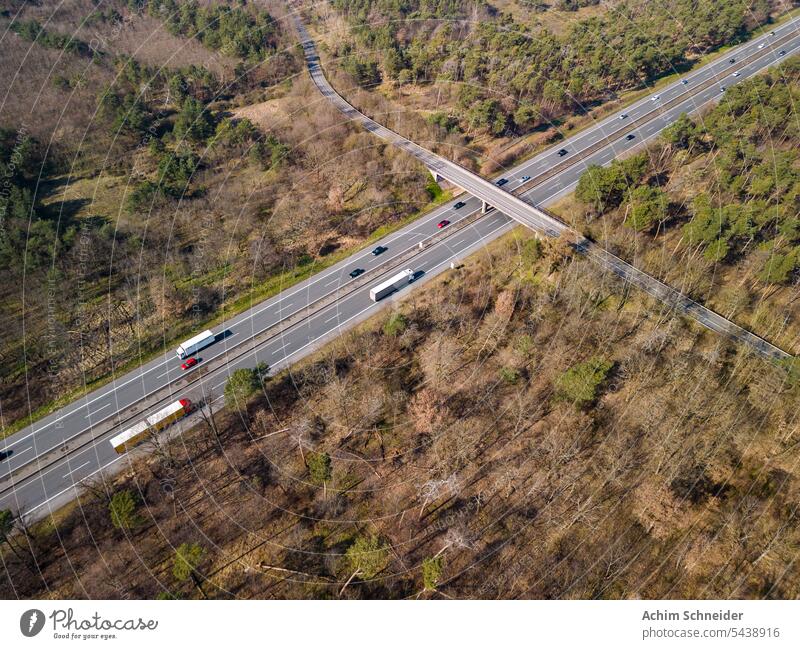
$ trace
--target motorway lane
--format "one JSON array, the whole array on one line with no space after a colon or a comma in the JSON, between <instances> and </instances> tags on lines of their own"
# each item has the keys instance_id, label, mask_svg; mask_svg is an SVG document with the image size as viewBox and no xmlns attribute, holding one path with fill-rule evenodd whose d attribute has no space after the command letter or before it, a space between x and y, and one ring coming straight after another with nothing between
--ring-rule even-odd
<instances>
[{"instance_id":1,"label":"motorway lane","mask_svg":"<svg viewBox=\"0 0 800 649\"><path fill-rule=\"evenodd\" d=\"M582 236L564 223L538 208L533 201L526 202L493 183L449 160L439 156L376 122L357 110L335 91L321 69L315 46L298 18L296 23L303 45L308 70L320 93L330 101L347 117L367 130L416 157L434 173L450 181L524 225L553 238L566 233L576 242L576 248L600 265L715 332L744 344L766 358L780 360L790 359L790 354L696 302L655 278L611 254ZM772 62L777 54L769 50L781 47L787 55L799 43L796 22L783 31L776 30L757 42L752 62L745 53L740 56L733 53L712 65L711 80L699 85L691 98L686 98L681 88L691 83L676 82L680 94L671 101L659 93L647 100L653 105L663 103L654 119L666 125L665 116L680 114L719 97L727 87ZM599 154L600 164L608 161L610 153L598 147L587 147L581 164L588 164ZM607 139L620 138L629 132L629 127L613 128ZM562 159L568 155L568 149L562 148L556 155ZM633 136L618 141L632 143L637 139ZM554 160L556 170L565 164ZM626 122L618 116L615 121ZM630 128L640 126L635 122Z\"/></svg>"},{"instance_id":2,"label":"motorway lane","mask_svg":"<svg viewBox=\"0 0 800 649\"><path fill-rule=\"evenodd\" d=\"M172 349L165 350L164 354L102 388L7 438L0 449L10 456L0 463L0 480L47 452L60 447L69 439L82 434L111 416L159 389L200 369L211 360L227 354L230 349L263 330L304 309L306 305L334 292L350 281L349 272L357 267L368 271L397 257L438 231L436 224L446 217L453 225L475 213L480 207L479 200L465 198L466 207L454 211L450 205L438 209L378 242L388 250L377 257L371 254L372 247L358 253L213 329L220 339L213 345L196 354L203 362L186 372L180 369L181 361ZM181 393L179 387L175 393L177 398ZM221 338L222 332L227 332L227 337Z\"/></svg>"},{"instance_id":3,"label":"motorway lane","mask_svg":"<svg viewBox=\"0 0 800 649\"><path fill-rule=\"evenodd\" d=\"M683 112L689 112L721 96L716 85L692 97L692 87L714 76L728 81L729 57L742 58L757 50L758 42L771 42L797 30L800 19L777 28L775 37L765 36L728 53L725 57L687 76L687 85L677 82L659 91L661 104L686 93L686 100L641 127L633 140L615 139L613 133L624 125L653 111L655 103L646 98L625 109L626 120L613 115L504 174L511 181L503 188L510 191L536 182L536 178L557 163L575 156L594 144L605 142L609 145L534 189L526 198L537 205L546 205L551 198L569 192L589 164L603 164L654 135ZM367 249L214 328L217 333L228 331L230 336L198 354L204 363L223 354L236 345L350 281L348 274L356 266L368 270L416 245L420 240L436 232L436 223L445 217L453 223L469 216L480 208L480 201L471 197L462 199L467 206L455 211L450 203L378 242L389 250L376 259ZM0 464L0 478L73 437L183 375L179 361L171 348L158 358L9 438L0 449L12 452L11 456ZM0 508L11 505L14 510L27 509L43 501L117 458L105 438L93 446L55 464L44 473L17 486L14 493L5 493L0 499ZM325 310L326 318L315 317L308 321L327 335L333 326L352 321L355 315L366 317L379 306L360 311L357 298L341 301L336 312ZM276 368L308 346L306 338L317 330L313 328L305 335L294 331L281 341L280 349L266 348L267 358L259 353L258 357ZM470 226L467 236L455 236L456 247L449 240L434 248L444 256L436 262L442 264L449 258L462 256L487 234L475 226ZM762 50L763 56L743 69L740 78L730 78L730 85L776 62L781 57L767 46ZM477 222L482 224L501 219L493 236L511 227L508 217L495 213ZM202 384L205 390L218 393L225 380L223 375L214 379L214 385ZM227 371L256 363L252 355L231 364ZM552 225L548 220L530 217L534 226L546 230ZM800 46L798 38L780 48L790 54ZM562 159L554 153L562 147L570 153ZM174 397L191 396L176 388ZM533 179L524 184L519 178L525 174ZM431 166L439 165L439 158L429 158ZM368 300L366 287L357 294ZM404 148L417 146L405 140Z\"/></svg>"},{"instance_id":4,"label":"motorway lane","mask_svg":"<svg viewBox=\"0 0 800 649\"><path fill-rule=\"evenodd\" d=\"M252 367L258 362L264 361L276 368L284 367L298 358L300 354L315 348L325 340L337 336L340 330L367 318L395 299L404 297L411 288L405 289L377 304L370 300L368 286L346 296L258 347L254 353L246 355L210 374L182 396L197 401L208 399L212 404L222 399L223 389L228 374L242 367ZM76 484L104 468L114 464L124 465L130 461L128 455L119 456L108 441L118 431L111 431L98 437L93 444L55 463L29 478L21 480L13 489L0 496L0 509L9 508L15 511L29 512L38 506L68 491ZM420 283L448 268L453 256L473 253L516 224L498 212L492 212L463 229L454 238L461 242L457 249L452 248L449 240L429 247L414 258L413 269L424 273L416 283ZM391 276L396 271L390 270L375 279L375 284ZM187 420L175 424L175 430L193 422Z\"/></svg>"}]
</instances>

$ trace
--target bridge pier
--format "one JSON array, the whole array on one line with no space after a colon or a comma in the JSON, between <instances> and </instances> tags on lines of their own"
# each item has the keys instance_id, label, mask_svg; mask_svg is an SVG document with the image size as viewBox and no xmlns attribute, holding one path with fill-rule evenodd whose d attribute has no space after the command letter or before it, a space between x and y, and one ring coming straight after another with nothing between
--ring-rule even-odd
<instances>
[{"instance_id":1,"label":"bridge pier","mask_svg":"<svg viewBox=\"0 0 800 649\"><path fill-rule=\"evenodd\" d=\"M445 180L446 179L442 176L436 171L428 167L428 171L432 176L434 180L434 182L438 183Z\"/></svg>"},{"instance_id":2,"label":"bridge pier","mask_svg":"<svg viewBox=\"0 0 800 649\"><path fill-rule=\"evenodd\" d=\"M481 203L481 213L486 215L487 211L493 207L486 202L486 201L482 200Z\"/></svg>"}]
</instances>

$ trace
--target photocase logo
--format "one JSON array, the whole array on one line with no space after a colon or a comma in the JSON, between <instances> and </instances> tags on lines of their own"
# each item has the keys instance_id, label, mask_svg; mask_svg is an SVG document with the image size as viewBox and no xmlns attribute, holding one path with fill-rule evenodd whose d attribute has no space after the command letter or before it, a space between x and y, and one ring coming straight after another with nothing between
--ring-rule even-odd
<instances>
[{"instance_id":1,"label":"photocase logo","mask_svg":"<svg viewBox=\"0 0 800 649\"><path fill-rule=\"evenodd\" d=\"M34 637L41 631L45 623L45 616L43 612L37 609L31 609L24 612L20 619L20 629L23 635L27 637Z\"/></svg>"}]
</instances>

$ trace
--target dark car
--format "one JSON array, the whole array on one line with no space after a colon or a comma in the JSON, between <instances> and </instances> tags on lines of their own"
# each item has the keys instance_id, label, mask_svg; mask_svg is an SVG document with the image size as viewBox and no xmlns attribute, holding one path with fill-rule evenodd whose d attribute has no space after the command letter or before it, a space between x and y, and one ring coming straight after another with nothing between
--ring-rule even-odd
<instances>
[{"instance_id":1,"label":"dark car","mask_svg":"<svg viewBox=\"0 0 800 649\"><path fill-rule=\"evenodd\" d=\"M373 249L372 251L372 255L377 256L381 254L387 250L388 248L384 246L380 245Z\"/></svg>"},{"instance_id":2,"label":"dark car","mask_svg":"<svg viewBox=\"0 0 800 649\"><path fill-rule=\"evenodd\" d=\"M688 85L688 80L684 79L682 79L681 82L684 85Z\"/></svg>"},{"instance_id":3,"label":"dark car","mask_svg":"<svg viewBox=\"0 0 800 649\"><path fill-rule=\"evenodd\" d=\"M365 272L364 269L360 268L356 268L349 273L350 278L355 278Z\"/></svg>"},{"instance_id":4,"label":"dark car","mask_svg":"<svg viewBox=\"0 0 800 649\"><path fill-rule=\"evenodd\" d=\"M630 133L626 136L626 140L629 141L634 139L635 137L635 135L631 133Z\"/></svg>"},{"instance_id":5,"label":"dark car","mask_svg":"<svg viewBox=\"0 0 800 649\"><path fill-rule=\"evenodd\" d=\"M530 180L532 178L528 175L523 175L520 180L522 181L520 182L526 182Z\"/></svg>"},{"instance_id":6,"label":"dark car","mask_svg":"<svg viewBox=\"0 0 800 649\"><path fill-rule=\"evenodd\" d=\"M197 365L198 361L197 358L192 357L192 358L187 359L181 366L182 369L185 370L189 369L194 366Z\"/></svg>"},{"instance_id":7,"label":"dark car","mask_svg":"<svg viewBox=\"0 0 800 649\"><path fill-rule=\"evenodd\" d=\"M506 184L508 181L506 178L502 178L495 182L495 184L499 187L500 187Z\"/></svg>"},{"instance_id":8,"label":"dark car","mask_svg":"<svg viewBox=\"0 0 800 649\"><path fill-rule=\"evenodd\" d=\"M562 157L568 154L568 151L565 149L561 149L558 151L558 155L561 157Z\"/></svg>"},{"instance_id":9,"label":"dark car","mask_svg":"<svg viewBox=\"0 0 800 649\"><path fill-rule=\"evenodd\" d=\"M459 209L465 206L465 203L460 201L453 206L454 209Z\"/></svg>"},{"instance_id":10,"label":"dark car","mask_svg":"<svg viewBox=\"0 0 800 649\"><path fill-rule=\"evenodd\" d=\"M440 229L445 227L449 225L450 223L450 221L445 219L445 220L440 221L437 225L438 228Z\"/></svg>"},{"instance_id":11,"label":"dark car","mask_svg":"<svg viewBox=\"0 0 800 649\"><path fill-rule=\"evenodd\" d=\"M9 457L11 453L6 451L0 450L0 461L4 460L8 457Z\"/></svg>"},{"instance_id":12,"label":"dark car","mask_svg":"<svg viewBox=\"0 0 800 649\"><path fill-rule=\"evenodd\" d=\"M781 50L780 52L779 50L779 56L783 56L786 55L786 51L785 50Z\"/></svg>"},{"instance_id":13,"label":"dark car","mask_svg":"<svg viewBox=\"0 0 800 649\"><path fill-rule=\"evenodd\" d=\"M730 60L729 58L729 63L732 64L736 62L736 59L735 58L731 58Z\"/></svg>"}]
</instances>

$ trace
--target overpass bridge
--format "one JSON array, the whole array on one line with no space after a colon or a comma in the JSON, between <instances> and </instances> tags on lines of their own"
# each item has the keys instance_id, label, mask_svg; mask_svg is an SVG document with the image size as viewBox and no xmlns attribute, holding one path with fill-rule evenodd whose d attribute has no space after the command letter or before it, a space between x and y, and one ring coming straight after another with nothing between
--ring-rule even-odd
<instances>
[{"instance_id":1,"label":"overpass bridge","mask_svg":"<svg viewBox=\"0 0 800 649\"><path fill-rule=\"evenodd\" d=\"M705 327L721 335L745 345L761 356L776 361L792 359L792 355L708 308L677 290L604 249L549 213L457 164L432 152L373 120L356 109L337 92L324 75L315 44L299 17L295 15L294 20L304 52L307 68L313 82L321 94L349 119L375 135L408 153L424 164L436 180L444 179L479 199L484 212L493 207L517 222L531 229L540 237L556 238L564 235L568 236L574 248L604 269L613 273L625 281L641 289L679 313L693 319ZM622 132L631 130L628 125Z\"/></svg>"}]
</instances>

